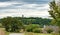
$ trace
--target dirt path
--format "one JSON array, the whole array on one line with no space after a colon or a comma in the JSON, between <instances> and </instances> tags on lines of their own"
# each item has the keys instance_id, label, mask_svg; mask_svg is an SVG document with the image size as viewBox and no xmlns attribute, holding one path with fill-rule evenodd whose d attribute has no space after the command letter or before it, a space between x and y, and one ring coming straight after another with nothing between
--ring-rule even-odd
<instances>
[{"instance_id":1,"label":"dirt path","mask_svg":"<svg viewBox=\"0 0 60 35\"><path fill-rule=\"evenodd\" d=\"M8 35L24 35L24 33L11 33Z\"/></svg>"}]
</instances>

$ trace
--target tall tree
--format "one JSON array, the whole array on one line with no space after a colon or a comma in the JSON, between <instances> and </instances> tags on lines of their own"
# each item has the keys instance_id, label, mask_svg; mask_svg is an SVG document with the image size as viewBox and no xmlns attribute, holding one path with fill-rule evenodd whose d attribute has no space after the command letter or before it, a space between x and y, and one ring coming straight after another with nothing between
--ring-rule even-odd
<instances>
[{"instance_id":1,"label":"tall tree","mask_svg":"<svg viewBox=\"0 0 60 35\"><path fill-rule=\"evenodd\" d=\"M22 22L16 19L11 17L6 17L8 18L3 18L1 24L2 22L2 24L6 30L6 31L11 32L9 31L14 32L19 32L19 31L22 27L23 26Z\"/></svg>"},{"instance_id":2,"label":"tall tree","mask_svg":"<svg viewBox=\"0 0 60 35\"><path fill-rule=\"evenodd\" d=\"M53 16L53 20L52 23L53 23L58 26L60 27L60 9L58 5L56 4L55 0L51 1L53 2L50 2L49 6L50 4L50 11L48 11L51 16L52 18Z\"/></svg>"}]
</instances>

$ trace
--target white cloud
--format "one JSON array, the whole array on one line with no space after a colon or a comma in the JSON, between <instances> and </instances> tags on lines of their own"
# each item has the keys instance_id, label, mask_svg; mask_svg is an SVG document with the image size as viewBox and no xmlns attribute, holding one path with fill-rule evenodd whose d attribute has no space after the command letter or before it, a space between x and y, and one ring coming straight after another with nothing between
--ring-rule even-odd
<instances>
[{"instance_id":1,"label":"white cloud","mask_svg":"<svg viewBox=\"0 0 60 35\"><path fill-rule=\"evenodd\" d=\"M2 10L0 10L1 12L0 12L0 18L2 18L2 17L6 17L6 16L21 16L21 15L24 15L25 17L45 17L45 18L51 15L49 15L48 10L49 9L49 5L48 4L26 4L26 3L22 3L20 2L20 3L19 2L0 2L0 7L7 7L7 6L12 6L13 4L25 4L21 6L15 6L15 9L14 8L13 9L9 9L7 8L7 9L2 9ZM14 7L14 6L13 7ZM9 8L10 8L10 7Z\"/></svg>"},{"instance_id":2,"label":"white cloud","mask_svg":"<svg viewBox=\"0 0 60 35\"><path fill-rule=\"evenodd\" d=\"M48 12L44 10L44 11L35 10L29 9L19 9L21 10L15 9L9 9L8 11L8 9L4 11L7 13L4 13L0 14L0 16L19 16L24 15L26 17L48 17L49 16Z\"/></svg>"},{"instance_id":3,"label":"white cloud","mask_svg":"<svg viewBox=\"0 0 60 35\"><path fill-rule=\"evenodd\" d=\"M0 2L0 7L5 7L15 4L20 4L22 3L14 2Z\"/></svg>"}]
</instances>

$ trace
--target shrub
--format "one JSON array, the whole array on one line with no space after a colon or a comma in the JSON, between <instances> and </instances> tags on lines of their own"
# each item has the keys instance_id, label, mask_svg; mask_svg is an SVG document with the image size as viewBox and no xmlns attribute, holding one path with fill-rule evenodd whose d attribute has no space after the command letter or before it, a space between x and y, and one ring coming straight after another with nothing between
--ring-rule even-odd
<instances>
[{"instance_id":1,"label":"shrub","mask_svg":"<svg viewBox=\"0 0 60 35\"><path fill-rule=\"evenodd\" d=\"M42 30L38 28L32 30L34 31L32 32L37 33L42 33Z\"/></svg>"},{"instance_id":2,"label":"shrub","mask_svg":"<svg viewBox=\"0 0 60 35\"><path fill-rule=\"evenodd\" d=\"M54 31L51 29L49 29L48 28L47 33L50 33Z\"/></svg>"},{"instance_id":3,"label":"shrub","mask_svg":"<svg viewBox=\"0 0 60 35\"><path fill-rule=\"evenodd\" d=\"M29 24L31 25L27 25L25 29L27 32L33 32L33 29L38 28L39 28L39 25L35 24Z\"/></svg>"},{"instance_id":4,"label":"shrub","mask_svg":"<svg viewBox=\"0 0 60 35\"><path fill-rule=\"evenodd\" d=\"M59 32L60 34L60 31Z\"/></svg>"},{"instance_id":5,"label":"shrub","mask_svg":"<svg viewBox=\"0 0 60 35\"><path fill-rule=\"evenodd\" d=\"M27 25L25 29L27 32L32 32L32 26L31 25Z\"/></svg>"},{"instance_id":6,"label":"shrub","mask_svg":"<svg viewBox=\"0 0 60 35\"><path fill-rule=\"evenodd\" d=\"M32 32L32 29L26 29L27 32Z\"/></svg>"}]
</instances>

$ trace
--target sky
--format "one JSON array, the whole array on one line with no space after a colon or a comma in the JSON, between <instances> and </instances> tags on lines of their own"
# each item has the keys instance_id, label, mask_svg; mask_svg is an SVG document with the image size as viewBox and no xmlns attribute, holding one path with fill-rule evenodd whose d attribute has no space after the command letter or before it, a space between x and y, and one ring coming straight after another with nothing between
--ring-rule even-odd
<instances>
[{"instance_id":1,"label":"sky","mask_svg":"<svg viewBox=\"0 0 60 35\"><path fill-rule=\"evenodd\" d=\"M48 12L49 8L49 2L52 0L0 0L0 18L7 17L8 16L17 17L21 17L23 15L26 17L39 17L48 18L50 16Z\"/></svg>"}]
</instances>

